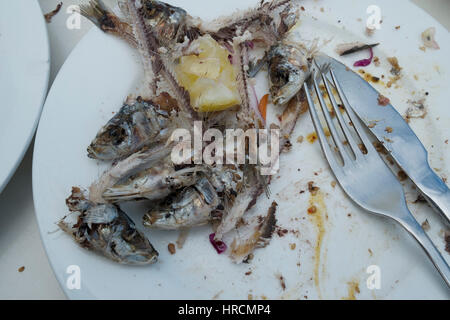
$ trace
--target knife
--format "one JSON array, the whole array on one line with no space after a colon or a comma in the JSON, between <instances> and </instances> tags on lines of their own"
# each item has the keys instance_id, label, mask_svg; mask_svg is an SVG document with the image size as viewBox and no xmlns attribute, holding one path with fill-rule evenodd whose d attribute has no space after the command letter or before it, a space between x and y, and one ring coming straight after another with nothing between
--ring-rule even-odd
<instances>
[{"instance_id":1,"label":"knife","mask_svg":"<svg viewBox=\"0 0 450 320\"><path fill-rule=\"evenodd\" d=\"M334 73L341 86L345 96L356 113L368 128L383 145L397 163L423 194L425 198L437 212L439 212L449 225L450 223L450 190L444 182L431 168L428 161L428 152L413 131L402 117L391 104L380 106L378 100L380 93L356 73L340 62L328 56L320 54L315 59L316 64L322 67L329 67Z\"/></svg>"}]
</instances>

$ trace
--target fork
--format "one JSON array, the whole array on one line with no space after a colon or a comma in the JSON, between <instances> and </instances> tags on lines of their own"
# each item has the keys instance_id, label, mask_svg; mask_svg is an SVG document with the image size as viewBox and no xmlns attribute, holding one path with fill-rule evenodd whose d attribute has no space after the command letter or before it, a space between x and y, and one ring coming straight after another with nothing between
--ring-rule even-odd
<instances>
[{"instance_id":1,"label":"fork","mask_svg":"<svg viewBox=\"0 0 450 320\"><path fill-rule=\"evenodd\" d=\"M450 268L438 250L408 209L402 186L392 172L381 158L365 132L360 121L349 104L333 72L330 68L319 70L303 85L306 95L312 120L324 154L338 182L349 197L358 205L369 212L395 220L415 238L424 250L449 287L450 287ZM331 147L328 141L310 92L310 85L314 88L335 148ZM353 128L362 143L363 147L357 142L341 112L328 82L337 90L336 94L347 114ZM322 79L333 110L341 131L341 135L339 135L318 83ZM325 75L330 73L331 79ZM346 138L343 143L341 136Z\"/></svg>"}]
</instances>

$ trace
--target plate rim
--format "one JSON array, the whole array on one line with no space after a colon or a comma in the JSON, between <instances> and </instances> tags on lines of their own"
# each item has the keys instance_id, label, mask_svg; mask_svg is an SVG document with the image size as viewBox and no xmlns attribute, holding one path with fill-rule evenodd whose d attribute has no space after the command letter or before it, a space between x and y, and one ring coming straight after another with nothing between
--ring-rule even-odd
<instances>
[{"instance_id":1,"label":"plate rim","mask_svg":"<svg viewBox=\"0 0 450 320\"><path fill-rule=\"evenodd\" d=\"M46 99L49 88L51 58L50 51L50 45L48 31L47 27L45 23L44 15L40 6L37 0L32 2L35 7L33 10L35 10L41 15L40 23L44 30L43 34L45 41L44 52L46 64L45 84L40 97L39 102L40 107L39 107L33 124L30 129L29 135L25 141L22 149L18 155L14 164L11 168L9 174L6 176L4 181L0 183L0 194L3 192L16 172L30 146L31 142L32 142L38 127L43 109L45 104Z\"/></svg>"}]
</instances>

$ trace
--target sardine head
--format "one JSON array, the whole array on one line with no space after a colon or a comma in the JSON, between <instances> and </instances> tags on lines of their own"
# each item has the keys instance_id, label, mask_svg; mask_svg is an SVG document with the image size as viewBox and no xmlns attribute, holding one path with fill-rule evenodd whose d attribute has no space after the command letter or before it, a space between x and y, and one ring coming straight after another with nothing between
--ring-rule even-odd
<instances>
[{"instance_id":1,"label":"sardine head","mask_svg":"<svg viewBox=\"0 0 450 320\"><path fill-rule=\"evenodd\" d=\"M290 101L300 90L302 85L304 81L301 80L301 76L298 71L294 69L289 65L278 64L276 69L270 71L270 76L271 86L270 90L271 94L274 104L279 105L283 105Z\"/></svg>"},{"instance_id":2,"label":"sardine head","mask_svg":"<svg viewBox=\"0 0 450 320\"><path fill-rule=\"evenodd\" d=\"M269 65L270 91L274 104L279 105L283 105L289 102L300 90L310 73L310 63L303 52L297 48L289 45L280 44L272 47L269 52Z\"/></svg>"},{"instance_id":3,"label":"sardine head","mask_svg":"<svg viewBox=\"0 0 450 320\"><path fill-rule=\"evenodd\" d=\"M125 126L113 124L110 124L103 128L102 128L88 148L87 147L88 156L93 159L104 160L113 160L118 158L123 155L128 148L129 137L128 128Z\"/></svg>"}]
</instances>

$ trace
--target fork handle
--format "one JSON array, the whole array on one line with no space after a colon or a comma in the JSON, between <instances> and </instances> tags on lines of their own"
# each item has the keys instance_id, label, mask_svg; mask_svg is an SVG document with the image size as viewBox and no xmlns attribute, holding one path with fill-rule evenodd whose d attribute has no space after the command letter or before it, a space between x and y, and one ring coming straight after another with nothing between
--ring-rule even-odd
<instances>
[{"instance_id":1,"label":"fork handle","mask_svg":"<svg viewBox=\"0 0 450 320\"><path fill-rule=\"evenodd\" d=\"M434 244L416 220L409 211L410 210L406 209L408 214L398 221L419 243L438 271L446 283L450 289L450 268L446 261L441 254Z\"/></svg>"}]
</instances>

